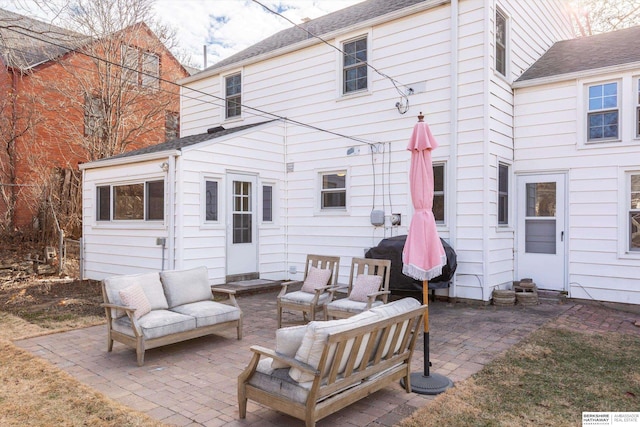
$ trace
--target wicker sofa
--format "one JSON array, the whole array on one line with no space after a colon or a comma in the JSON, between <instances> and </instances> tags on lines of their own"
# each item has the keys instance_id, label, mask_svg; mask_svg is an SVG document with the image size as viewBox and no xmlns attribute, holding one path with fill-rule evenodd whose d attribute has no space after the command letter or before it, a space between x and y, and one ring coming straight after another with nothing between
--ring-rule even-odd
<instances>
[{"instance_id":1,"label":"wicker sofa","mask_svg":"<svg viewBox=\"0 0 640 427\"><path fill-rule=\"evenodd\" d=\"M133 275L112 276L103 280L102 288L107 321L107 348L110 353L113 348L113 342L117 341L136 349L138 366L143 366L145 350L211 334L215 332L233 327L237 329L237 338L242 340L242 313L235 298L234 291L209 286L207 267L199 267L195 269L167 271ZM225 293L229 296L230 304L213 301L212 291Z\"/></svg>"},{"instance_id":2,"label":"wicker sofa","mask_svg":"<svg viewBox=\"0 0 640 427\"><path fill-rule=\"evenodd\" d=\"M246 418L247 403L249 399L304 421L307 427L314 426L317 421L404 377L405 391L410 393L410 362L426 308L413 298L406 298L391 303L379 306L346 319L323 321L313 321L308 324L279 329L276 333L276 350L252 345L253 356L248 366L238 378L238 397L240 418Z\"/></svg>"}]
</instances>

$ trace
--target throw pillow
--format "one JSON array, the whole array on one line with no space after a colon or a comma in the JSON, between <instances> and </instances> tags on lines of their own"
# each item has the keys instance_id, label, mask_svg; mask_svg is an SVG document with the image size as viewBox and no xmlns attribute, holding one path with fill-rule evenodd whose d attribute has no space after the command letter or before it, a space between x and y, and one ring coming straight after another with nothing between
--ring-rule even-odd
<instances>
[{"instance_id":1,"label":"throw pillow","mask_svg":"<svg viewBox=\"0 0 640 427\"><path fill-rule=\"evenodd\" d=\"M367 295L378 292L382 283L382 276L374 275L357 275L355 282L353 285L351 292L348 298L353 301L364 302L368 301Z\"/></svg>"},{"instance_id":2,"label":"throw pillow","mask_svg":"<svg viewBox=\"0 0 640 427\"><path fill-rule=\"evenodd\" d=\"M311 293L315 293L315 289L321 288L327 285L331 276L332 271L328 269L320 269L312 266L309 271L302 286L301 291Z\"/></svg>"},{"instance_id":3,"label":"throw pillow","mask_svg":"<svg viewBox=\"0 0 640 427\"><path fill-rule=\"evenodd\" d=\"M276 330L276 342L275 349L276 353L279 353L289 357L295 357L297 351L306 333L307 325L298 325L300 326L295 326L283 328ZM274 359L271 366L274 369L289 367L289 365Z\"/></svg>"},{"instance_id":4,"label":"throw pillow","mask_svg":"<svg viewBox=\"0 0 640 427\"><path fill-rule=\"evenodd\" d=\"M151 307L149 301L146 296L143 289L140 285L133 285L124 289L119 292L122 303L128 307L135 308L134 317L137 319L143 316L151 311Z\"/></svg>"}]
</instances>

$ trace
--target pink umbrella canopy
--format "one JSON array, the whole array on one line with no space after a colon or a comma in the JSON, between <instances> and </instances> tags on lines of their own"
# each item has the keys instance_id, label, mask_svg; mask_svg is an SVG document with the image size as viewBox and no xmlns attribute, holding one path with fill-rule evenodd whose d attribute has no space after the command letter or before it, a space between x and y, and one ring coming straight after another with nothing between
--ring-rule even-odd
<instances>
[{"instance_id":1,"label":"pink umbrella canopy","mask_svg":"<svg viewBox=\"0 0 640 427\"><path fill-rule=\"evenodd\" d=\"M438 145L421 113L418 122L414 127L407 149L411 151L410 182L410 188L414 211L405 245L403 251L403 274L419 280L425 281L441 275L443 266L446 265L446 253L438 235L433 211L434 181L431 153Z\"/></svg>"}]
</instances>

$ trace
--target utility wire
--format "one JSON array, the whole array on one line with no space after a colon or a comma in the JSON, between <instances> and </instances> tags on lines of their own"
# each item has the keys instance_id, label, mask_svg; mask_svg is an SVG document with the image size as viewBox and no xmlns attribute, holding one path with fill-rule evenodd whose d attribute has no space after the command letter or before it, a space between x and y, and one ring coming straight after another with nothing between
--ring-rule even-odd
<instances>
[{"instance_id":1,"label":"utility wire","mask_svg":"<svg viewBox=\"0 0 640 427\"><path fill-rule=\"evenodd\" d=\"M83 51L81 48L73 48L48 40L34 36L27 28L17 27L3 27L6 29L31 38L74 52L105 63L111 65L119 67L124 70L132 71L143 75L157 79L158 81L177 86L183 89L192 91L201 95L209 96L218 100L226 103L226 99L203 91L191 88L146 72L131 68ZM371 146L381 143L377 141L372 141L362 138L354 137L337 132L321 128L320 127L289 118L254 107L240 103L241 107L260 113L255 115L260 116L264 115L314 130L350 140ZM19 28L30 33L20 32L15 28ZM211 103L213 105L219 106L219 105Z\"/></svg>"}]
</instances>

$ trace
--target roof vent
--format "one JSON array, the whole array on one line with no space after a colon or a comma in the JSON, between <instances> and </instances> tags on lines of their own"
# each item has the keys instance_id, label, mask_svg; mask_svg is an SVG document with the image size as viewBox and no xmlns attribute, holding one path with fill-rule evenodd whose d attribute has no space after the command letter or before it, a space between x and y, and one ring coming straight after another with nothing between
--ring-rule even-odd
<instances>
[{"instance_id":1,"label":"roof vent","mask_svg":"<svg viewBox=\"0 0 640 427\"><path fill-rule=\"evenodd\" d=\"M216 127L215 127L207 129L207 133L210 134L216 133L222 131L226 129L222 126L218 126Z\"/></svg>"}]
</instances>

